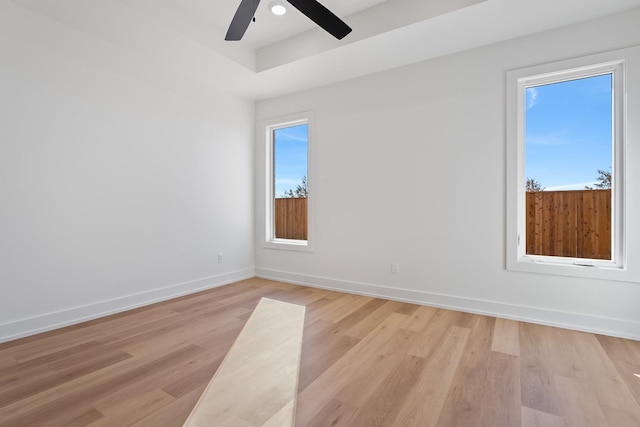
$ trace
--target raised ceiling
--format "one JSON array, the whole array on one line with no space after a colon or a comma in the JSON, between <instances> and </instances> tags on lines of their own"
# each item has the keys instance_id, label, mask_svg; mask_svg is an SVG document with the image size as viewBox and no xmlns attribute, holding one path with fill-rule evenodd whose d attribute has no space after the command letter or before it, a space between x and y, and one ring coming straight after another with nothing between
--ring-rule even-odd
<instances>
[{"instance_id":1,"label":"raised ceiling","mask_svg":"<svg viewBox=\"0 0 640 427\"><path fill-rule=\"evenodd\" d=\"M323 85L513 38L603 16L640 6L640 0L327 0L320 1L353 28L353 32L339 42L291 6L285 16L273 16L268 9L269 0L262 0L257 13L241 42L225 42L224 36L240 0L57 0L11 0L14 4L121 49L141 60L152 70L175 79L188 81L191 86L225 91L252 99L263 99Z\"/></svg>"}]
</instances>

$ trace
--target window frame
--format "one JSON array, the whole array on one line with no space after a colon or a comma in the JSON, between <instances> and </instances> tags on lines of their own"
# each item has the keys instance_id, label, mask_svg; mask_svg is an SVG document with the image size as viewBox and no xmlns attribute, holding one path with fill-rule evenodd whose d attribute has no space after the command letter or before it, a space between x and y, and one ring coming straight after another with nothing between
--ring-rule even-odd
<instances>
[{"instance_id":1,"label":"window frame","mask_svg":"<svg viewBox=\"0 0 640 427\"><path fill-rule=\"evenodd\" d=\"M313 114L311 110L265 121L263 127L265 134L265 204L264 208L265 216L265 231L262 246L266 248L313 252L314 235L313 228L314 211L313 207L314 197L314 169L312 161L315 157L313 151ZM308 125L307 137L307 240L275 238L275 223L274 218L275 214L274 173L274 130L295 126L304 124Z\"/></svg>"},{"instance_id":2,"label":"window frame","mask_svg":"<svg viewBox=\"0 0 640 427\"><path fill-rule=\"evenodd\" d=\"M507 195L506 266L507 270L615 280L638 281L640 277L637 267L629 270L629 233L626 221L630 210L627 195L627 118L629 113L627 107L627 59L632 56L636 61L640 56L640 47L627 49L515 70L507 72L506 122L507 126ZM525 157L525 92L526 88L604 74L612 74L613 79L612 166L612 260L599 260L526 254Z\"/></svg>"}]
</instances>

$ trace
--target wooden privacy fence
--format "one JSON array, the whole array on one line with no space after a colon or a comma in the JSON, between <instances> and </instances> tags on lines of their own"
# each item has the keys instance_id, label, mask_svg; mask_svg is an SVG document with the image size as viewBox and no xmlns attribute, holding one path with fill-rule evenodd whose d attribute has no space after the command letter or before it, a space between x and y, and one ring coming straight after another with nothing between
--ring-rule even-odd
<instances>
[{"instance_id":1,"label":"wooden privacy fence","mask_svg":"<svg viewBox=\"0 0 640 427\"><path fill-rule=\"evenodd\" d=\"M276 198L274 211L275 221L275 237L278 238L288 239L307 240L307 198Z\"/></svg>"},{"instance_id":2,"label":"wooden privacy fence","mask_svg":"<svg viewBox=\"0 0 640 427\"><path fill-rule=\"evenodd\" d=\"M578 190L574 191L552 191L526 192L526 253L534 255L563 256L581 258L604 259L611 259L611 190Z\"/></svg>"}]
</instances>

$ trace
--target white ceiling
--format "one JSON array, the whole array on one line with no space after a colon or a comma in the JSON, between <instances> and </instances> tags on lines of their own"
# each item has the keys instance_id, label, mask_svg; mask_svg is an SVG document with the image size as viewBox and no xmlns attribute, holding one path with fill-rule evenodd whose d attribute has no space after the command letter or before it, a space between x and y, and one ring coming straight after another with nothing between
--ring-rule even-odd
<instances>
[{"instance_id":1,"label":"white ceiling","mask_svg":"<svg viewBox=\"0 0 640 427\"><path fill-rule=\"evenodd\" d=\"M268 10L269 0L262 0L256 15L256 22L251 24L241 42L225 42L224 37L240 0L11 0L15 3L126 51L145 62L157 74L188 82L192 87L220 90L253 99L268 98L348 79L440 56L595 18L640 6L639 0L320 0L323 4L353 28L353 32L340 41L323 31L293 7L282 17L273 16Z\"/></svg>"},{"instance_id":2,"label":"white ceiling","mask_svg":"<svg viewBox=\"0 0 640 427\"><path fill-rule=\"evenodd\" d=\"M268 7L271 0L262 0L256 13L256 21L250 25L242 41L243 45L255 49L260 48L311 29L315 28L315 24L292 6L287 5L287 14L279 17L272 14ZM178 4L187 11L196 15L210 18L210 22L220 29L226 30L241 0L173 0L163 2ZM322 4L340 17L345 17L384 2L386 0L321 0ZM140 4L146 0L129 0ZM157 3L152 0L146 3Z\"/></svg>"}]
</instances>

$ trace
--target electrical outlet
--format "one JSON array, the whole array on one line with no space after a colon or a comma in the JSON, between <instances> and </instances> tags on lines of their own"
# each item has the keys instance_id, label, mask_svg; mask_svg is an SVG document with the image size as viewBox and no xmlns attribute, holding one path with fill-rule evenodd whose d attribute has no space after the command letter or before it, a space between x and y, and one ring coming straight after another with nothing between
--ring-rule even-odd
<instances>
[{"instance_id":1,"label":"electrical outlet","mask_svg":"<svg viewBox=\"0 0 640 427\"><path fill-rule=\"evenodd\" d=\"M218 253L217 257L218 263L223 263L223 253Z\"/></svg>"},{"instance_id":2,"label":"electrical outlet","mask_svg":"<svg viewBox=\"0 0 640 427\"><path fill-rule=\"evenodd\" d=\"M391 273L395 274L399 274L399 263L395 262L392 262L391 265Z\"/></svg>"}]
</instances>

